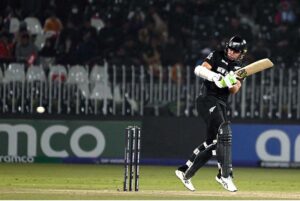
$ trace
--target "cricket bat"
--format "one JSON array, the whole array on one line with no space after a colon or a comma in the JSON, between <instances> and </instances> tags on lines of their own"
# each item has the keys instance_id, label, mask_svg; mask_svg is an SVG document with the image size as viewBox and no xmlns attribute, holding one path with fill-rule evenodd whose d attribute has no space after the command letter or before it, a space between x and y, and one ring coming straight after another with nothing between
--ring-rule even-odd
<instances>
[{"instance_id":1,"label":"cricket bat","mask_svg":"<svg viewBox=\"0 0 300 201\"><path fill-rule=\"evenodd\" d=\"M234 72L236 74L237 78L241 78L241 79L256 73L259 72L260 72L268 68L273 67L274 64L267 58L265 58L252 63Z\"/></svg>"}]
</instances>

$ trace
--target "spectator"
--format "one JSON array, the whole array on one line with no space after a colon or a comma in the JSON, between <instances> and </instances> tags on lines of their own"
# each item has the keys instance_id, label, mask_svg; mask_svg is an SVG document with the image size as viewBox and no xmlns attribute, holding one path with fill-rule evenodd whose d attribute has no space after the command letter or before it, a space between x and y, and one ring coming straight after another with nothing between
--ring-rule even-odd
<instances>
[{"instance_id":1,"label":"spectator","mask_svg":"<svg viewBox=\"0 0 300 201\"><path fill-rule=\"evenodd\" d=\"M98 35L97 38L98 43L99 47L99 54L105 57L106 57L110 54L114 54L114 51L115 53L117 49L121 40L118 39L120 34L119 30L118 29L114 24L112 20L113 19L106 19L105 22L105 27L100 30Z\"/></svg>"},{"instance_id":2,"label":"spectator","mask_svg":"<svg viewBox=\"0 0 300 201\"><path fill-rule=\"evenodd\" d=\"M136 37L138 34L139 30L143 28L145 23L145 15L143 11L142 12L139 8L135 11L131 11L128 16L129 23L129 27L128 34L133 35L131 36Z\"/></svg>"},{"instance_id":3,"label":"spectator","mask_svg":"<svg viewBox=\"0 0 300 201\"><path fill-rule=\"evenodd\" d=\"M76 64L79 42L81 50L87 48L86 35L91 34L89 38L98 41L92 46L97 47L97 56L114 59L133 55L134 59L127 59L126 62L138 63L146 58L142 55L149 55L149 50L154 48L153 52L157 51L163 66L176 61L182 63L194 64L196 56L200 54L201 49L210 48L209 37L218 37L219 41L227 40L233 33L245 36L248 42L257 37L263 43L273 46L287 47L278 34L282 31L272 25L289 24L288 35L297 33L299 10L299 1L293 0L280 0L276 11L276 1L259 1L253 2L249 0L219 2L215 0L168 1L164 0L158 1L142 1L132 2L128 1L82 0L67 0L61 1L57 0L45 1L30 0L12 1L5 0L0 2L0 29L6 28L8 30L10 17L14 16L20 19L24 19L29 16L37 17L40 21L44 22L44 30L61 33L58 45L59 52L56 56L59 62ZM106 26L98 31L91 26L90 18L98 13ZM57 53L52 40L47 40L46 45L40 55L52 55ZM274 48L271 56L277 56L282 51L286 54L291 51L278 50ZM26 24L21 22L20 33L27 30ZM154 37L157 44L155 48L150 45ZM73 23L65 33L64 30L70 24L70 18ZM294 34L295 42L300 40L298 36ZM174 46L179 46L179 50L173 50ZM291 44L299 49L296 42ZM255 12L256 8L261 8L260 12ZM138 54L132 49L138 48ZM266 55L264 51L257 54ZM120 63L125 60L119 59ZM45 12L46 9L52 13ZM259 49L259 44L255 51Z\"/></svg>"},{"instance_id":4,"label":"spectator","mask_svg":"<svg viewBox=\"0 0 300 201\"><path fill-rule=\"evenodd\" d=\"M9 33L5 30L0 33L0 57L1 61L8 61L12 59L13 58L12 49L13 51L13 46L9 41Z\"/></svg>"},{"instance_id":5,"label":"spectator","mask_svg":"<svg viewBox=\"0 0 300 201\"><path fill-rule=\"evenodd\" d=\"M15 54L17 61L23 62L32 63L32 59L36 60L38 56L38 54L37 47L34 45L28 32L22 32L19 37L16 47Z\"/></svg>"},{"instance_id":6,"label":"spectator","mask_svg":"<svg viewBox=\"0 0 300 201\"><path fill-rule=\"evenodd\" d=\"M60 35L57 51L58 51L58 57L57 59L58 63L65 64L72 64L70 65L76 64L76 50L79 42L79 38L80 36L78 32L78 30L71 19L69 19L66 26L62 31Z\"/></svg>"},{"instance_id":7,"label":"spectator","mask_svg":"<svg viewBox=\"0 0 300 201\"><path fill-rule=\"evenodd\" d=\"M278 11L275 16L275 24L279 25L279 24L283 23L287 23L292 24L296 21L296 16L294 11L289 1L285 0L286 1L281 1L279 5Z\"/></svg>"},{"instance_id":8,"label":"spectator","mask_svg":"<svg viewBox=\"0 0 300 201\"><path fill-rule=\"evenodd\" d=\"M55 57L56 55L55 45L56 39L54 37L50 37L46 39L44 47L41 49L39 55L42 57Z\"/></svg>"},{"instance_id":9,"label":"spectator","mask_svg":"<svg viewBox=\"0 0 300 201\"><path fill-rule=\"evenodd\" d=\"M47 32L56 32L54 33L58 34L62 31L63 27L63 26L59 18L58 19L53 11L52 10L50 15L46 20L44 26L44 31Z\"/></svg>"},{"instance_id":10,"label":"spectator","mask_svg":"<svg viewBox=\"0 0 300 201\"><path fill-rule=\"evenodd\" d=\"M157 37L159 43L161 44L166 42L168 37L168 29L166 24L162 18L159 14L154 7L150 7L149 12L150 17L152 18L154 23L152 28L153 32Z\"/></svg>"},{"instance_id":11,"label":"spectator","mask_svg":"<svg viewBox=\"0 0 300 201\"><path fill-rule=\"evenodd\" d=\"M91 25L91 18L88 16L87 15L84 19L83 26L80 28L79 33L81 37L83 37L87 34L90 34L91 37L95 39L97 36L97 32L96 28Z\"/></svg>"},{"instance_id":12,"label":"spectator","mask_svg":"<svg viewBox=\"0 0 300 201\"><path fill-rule=\"evenodd\" d=\"M96 57L98 52L97 47L97 43L94 37L93 36L92 30L91 30L87 32L82 32L86 34L83 35L83 41L80 43L79 43L77 51L77 59L78 63L82 64L86 64L90 60Z\"/></svg>"}]
</instances>

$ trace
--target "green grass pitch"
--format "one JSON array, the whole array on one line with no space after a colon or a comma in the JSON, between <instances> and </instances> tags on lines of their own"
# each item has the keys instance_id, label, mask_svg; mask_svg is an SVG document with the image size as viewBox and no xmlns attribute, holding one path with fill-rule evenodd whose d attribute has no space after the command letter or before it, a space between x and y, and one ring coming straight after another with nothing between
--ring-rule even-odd
<instances>
[{"instance_id":1,"label":"green grass pitch","mask_svg":"<svg viewBox=\"0 0 300 201\"><path fill-rule=\"evenodd\" d=\"M123 165L85 165L63 164L0 164L0 199L95 199L99 200L104 199L116 200L127 199L133 199L137 200L148 199L167 199L171 200L208 199L233 199L237 200L246 199L277 199L281 200L286 199L300 199L300 173L299 169L278 169L256 168L234 168L235 178L234 180L239 190L238 192L232 193L225 191L214 179L217 171L216 167L205 167L198 172L193 178L193 183L196 188L195 192L188 191L176 177L174 173L176 167L170 166L141 166L140 173L140 192L122 192L124 170Z\"/></svg>"}]
</instances>

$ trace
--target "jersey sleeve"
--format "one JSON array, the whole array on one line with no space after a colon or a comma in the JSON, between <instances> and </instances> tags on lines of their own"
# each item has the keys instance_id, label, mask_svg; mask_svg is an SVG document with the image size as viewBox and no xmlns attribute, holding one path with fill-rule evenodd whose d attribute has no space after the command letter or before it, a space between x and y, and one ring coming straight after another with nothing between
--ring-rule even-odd
<instances>
[{"instance_id":1,"label":"jersey sleeve","mask_svg":"<svg viewBox=\"0 0 300 201\"><path fill-rule=\"evenodd\" d=\"M212 52L206 57L204 61L208 63L212 66L212 70L213 69L216 67L215 63L216 65L217 53L215 52L216 51Z\"/></svg>"}]
</instances>

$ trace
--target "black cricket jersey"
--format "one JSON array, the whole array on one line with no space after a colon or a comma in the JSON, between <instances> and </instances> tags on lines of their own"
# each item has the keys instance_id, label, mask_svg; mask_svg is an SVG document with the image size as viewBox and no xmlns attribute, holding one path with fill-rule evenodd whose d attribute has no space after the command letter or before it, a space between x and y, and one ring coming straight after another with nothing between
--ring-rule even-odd
<instances>
[{"instance_id":1,"label":"black cricket jersey","mask_svg":"<svg viewBox=\"0 0 300 201\"><path fill-rule=\"evenodd\" d=\"M205 61L211 65L212 67L211 71L218 73L224 76L228 74L231 71L235 71L239 69L240 63L236 61L232 61L228 59L224 50L220 51L215 51L210 53L205 59ZM217 98L226 103L227 103L230 93L228 88L219 88L214 84L216 83L207 80L206 79L204 83L207 91L207 95L213 96Z\"/></svg>"}]
</instances>

